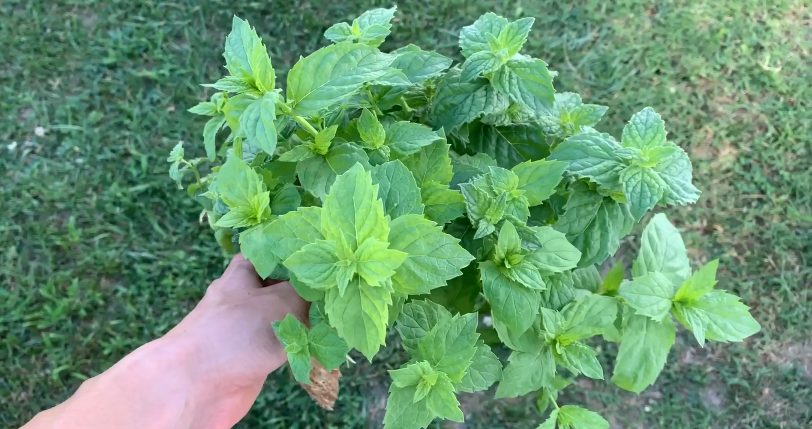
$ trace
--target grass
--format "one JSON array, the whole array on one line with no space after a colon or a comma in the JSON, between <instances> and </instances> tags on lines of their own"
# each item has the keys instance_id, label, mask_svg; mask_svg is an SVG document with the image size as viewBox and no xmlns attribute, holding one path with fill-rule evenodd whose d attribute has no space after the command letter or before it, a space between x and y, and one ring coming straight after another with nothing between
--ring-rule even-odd
<instances>
[{"instance_id":1,"label":"grass","mask_svg":"<svg viewBox=\"0 0 812 429\"><path fill-rule=\"evenodd\" d=\"M199 146L203 121L184 111L209 94L197 84L214 81L221 74L222 46L233 13L251 20L266 41L280 75L300 56L324 44L321 34L333 21L349 19L371 6L368 2L242 2L233 8L216 1L55 0L50 2L0 1L0 181L0 405L0 425L16 428L39 411L66 399L83 380L101 372L132 349L164 333L201 298L206 285L222 271L224 261L206 227L197 224L198 209L167 177L164 158L179 139ZM560 72L557 89L579 91L588 101L611 106L601 129L617 134L631 114L650 104L666 118L670 138L689 152L703 197L696 206L666 211L683 230L696 263L722 258L721 286L742 296L765 329L741 345L711 345L701 350L683 331L657 384L638 396L602 383L582 383L583 389L569 389L562 401L582 402L603 413L616 427L721 428L802 428L812 423L812 342L809 306L812 175L809 168L812 105L809 84L809 37L812 19L802 0L668 1L619 0L611 3L592 0L566 2L427 0L402 2L388 49L410 42L457 57L456 40L459 29L490 9L511 18L534 15L536 22L526 49ZM390 347L374 363L347 368L336 413L319 411L283 370L271 376L257 404L240 427L316 428L327 427L378 427L385 403L385 370L398 365L402 356ZM541 419L532 397L494 402L486 395L466 395L463 401L469 412L467 427L534 427ZM634 236L624 247L633 253Z\"/></svg>"}]
</instances>

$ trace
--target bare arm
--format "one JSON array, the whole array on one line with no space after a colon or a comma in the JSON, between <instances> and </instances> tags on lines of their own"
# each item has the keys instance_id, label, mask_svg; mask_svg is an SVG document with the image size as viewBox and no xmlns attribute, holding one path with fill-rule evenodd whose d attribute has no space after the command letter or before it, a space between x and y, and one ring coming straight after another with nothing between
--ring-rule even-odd
<instances>
[{"instance_id":1,"label":"bare arm","mask_svg":"<svg viewBox=\"0 0 812 429\"><path fill-rule=\"evenodd\" d=\"M290 313L305 321L307 312L307 303L299 297L288 282L264 287L250 263L237 255L221 278L210 285L204 298L184 320L162 338L140 347L103 373L83 383L74 395L63 403L37 416L22 429L78 428L93 429L99 428L212 429L230 428L246 414L257 397L268 374L285 363L286 357L282 347L273 335L271 323Z\"/></svg>"}]
</instances>

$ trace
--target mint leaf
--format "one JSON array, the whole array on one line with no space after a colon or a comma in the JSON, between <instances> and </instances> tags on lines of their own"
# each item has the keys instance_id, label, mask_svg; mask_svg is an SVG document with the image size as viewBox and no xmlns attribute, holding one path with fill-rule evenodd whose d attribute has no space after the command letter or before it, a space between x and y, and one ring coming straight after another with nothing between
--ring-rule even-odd
<instances>
[{"instance_id":1,"label":"mint leaf","mask_svg":"<svg viewBox=\"0 0 812 429\"><path fill-rule=\"evenodd\" d=\"M638 393L655 382L666 361L668 352L674 343L676 330L672 322L667 319L661 322L655 321L648 317L640 315L623 315L625 323L613 374L611 381L623 389Z\"/></svg>"},{"instance_id":2,"label":"mint leaf","mask_svg":"<svg viewBox=\"0 0 812 429\"><path fill-rule=\"evenodd\" d=\"M399 369L388 371L393 381L392 385L400 388L416 385L424 378L429 377L436 373L429 362L425 361L418 361L420 362L411 363Z\"/></svg>"},{"instance_id":3,"label":"mint leaf","mask_svg":"<svg viewBox=\"0 0 812 429\"><path fill-rule=\"evenodd\" d=\"M603 333L605 328L613 324L617 316L617 299L594 294L590 294L582 298L568 303L561 311L561 317L563 321L558 337L568 341L580 341Z\"/></svg>"},{"instance_id":4,"label":"mint leaf","mask_svg":"<svg viewBox=\"0 0 812 429\"><path fill-rule=\"evenodd\" d=\"M405 156L416 152L422 147L427 146L440 139L436 132L423 125L406 121L398 121L387 125L385 129L385 139L384 144L399 154Z\"/></svg>"},{"instance_id":5,"label":"mint leaf","mask_svg":"<svg viewBox=\"0 0 812 429\"><path fill-rule=\"evenodd\" d=\"M280 262L272 250L275 245L270 232L272 222L266 222L255 226L239 234L240 249L243 256L251 262L259 275L264 279L269 277Z\"/></svg>"},{"instance_id":6,"label":"mint leaf","mask_svg":"<svg viewBox=\"0 0 812 429\"><path fill-rule=\"evenodd\" d=\"M301 205L301 197L295 186L291 184L286 184L274 194L270 204L272 213L279 215L285 214L289 212L294 211Z\"/></svg>"},{"instance_id":7,"label":"mint leaf","mask_svg":"<svg viewBox=\"0 0 812 429\"><path fill-rule=\"evenodd\" d=\"M429 181L424 183L421 189L422 200L425 207L425 217L441 225L445 224L463 215L465 208L464 198L459 191L448 188L448 185L433 181Z\"/></svg>"},{"instance_id":8,"label":"mint leaf","mask_svg":"<svg viewBox=\"0 0 812 429\"><path fill-rule=\"evenodd\" d=\"M383 203L385 214L393 219L409 214L423 214L424 207L421 201L421 194L413 175L400 160L396 160L374 167L371 171L373 184L378 185L378 197Z\"/></svg>"},{"instance_id":9,"label":"mint leaf","mask_svg":"<svg viewBox=\"0 0 812 429\"><path fill-rule=\"evenodd\" d=\"M336 330L331 327L326 323L319 323L313 326L308 334L308 342L310 354L314 357L329 371L336 369L346 360L346 355L349 350L345 341L337 334Z\"/></svg>"},{"instance_id":10,"label":"mint leaf","mask_svg":"<svg viewBox=\"0 0 812 429\"><path fill-rule=\"evenodd\" d=\"M556 147L549 159L568 162L567 172L577 178L587 178L607 189L613 190L619 188L621 172L626 166L620 154L624 150L610 135L593 131L580 133L568 138Z\"/></svg>"},{"instance_id":11,"label":"mint leaf","mask_svg":"<svg viewBox=\"0 0 812 429\"><path fill-rule=\"evenodd\" d=\"M503 59L498 56L493 52L489 51L480 51L469 56L463 64L460 76L460 79L465 82L470 81L481 75L492 73L501 67L504 63Z\"/></svg>"},{"instance_id":12,"label":"mint leaf","mask_svg":"<svg viewBox=\"0 0 812 429\"><path fill-rule=\"evenodd\" d=\"M449 379L441 374L436 383L429 392L426 398L428 409L441 418L458 422L462 422L464 419L459 403L454 394L453 386Z\"/></svg>"},{"instance_id":13,"label":"mint leaf","mask_svg":"<svg viewBox=\"0 0 812 429\"><path fill-rule=\"evenodd\" d=\"M349 24L345 22L341 22L333 25L327 29L324 33L325 38L335 43L351 40L353 36L352 28Z\"/></svg>"},{"instance_id":14,"label":"mint leaf","mask_svg":"<svg viewBox=\"0 0 812 429\"><path fill-rule=\"evenodd\" d=\"M356 276L351 280L343 294L340 294L338 288L329 288L325 295L325 310L328 315L330 323L346 341L348 346L356 348L370 360L377 352L381 345L385 345L385 339L388 317L388 305L392 304L391 291L384 287L374 287L369 285L362 279Z\"/></svg>"},{"instance_id":15,"label":"mint leaf","mask_svg":"<svg viewBox=\"0 0 812 429\"><path fill-rule=\"evenodd\" d=\"M293 114L304 116L316 114L356 92L364 82L370 81L384 74L393 60L391 56L382 53L373 47L357 44L345 44L341 43L322 48L297 62L290 71L287 78L287 98L292 102Z\"/></svg>"},{"instance_id":16,"label":"mint leaf","mask_svg":"<svg viewBox=\"0 0 812 429\"><path fill-rule=\"evenodd\" d=\"M218 172L217 176L218 192L219 196L229 208L242 207L251 207L253 199L260 194L268 192L262 180L261 176L244 162L235 156L230 156L222 167Z\"/></svg>"},{"instance_id":17,"label":"mint leaf","mask_svg":"<svg viewBox=\"0 0 812 429\"><path fill-rule=\"evenodd\" d=\"M279 156L278 160L284 162L298 162L306 160L315 157L317 155L309 145L300 145L292 147L293 148Z\"/></svg>"},{"instance_id":18,"label":"mint leaf","mask_svg":"<svg viewBox=\"0 0 812 429\"><path fill-rule=\"evenodd\" d=\"M617 295L620 285L624 279L624 271L622 262L617 262L610 270L603 281L602 286L602 291L604 295L613 296Z\"/></svg>"},{"instance_id":19,"label":"mint leaf","mask_svg":"<svg viewBox=\"0 0 812 429\"><path fill-rule=\"evenodd\" d=\"M342 144L330 149L324 157L313 157L298 163L296 167L296 172L303 187L313 195L323 200L338 174L344 173L358 162L365 167L369 166L368 156L363 149L351 144Z\"/></svg>"},{"instance_id":20,"label":"mint leaf","mask_svg":"<svg viewBox=\"0 0 812 429\"><path fill-rule=\"evenodd\" d=\"M575 298L575 294L572 276L569 272L565 272L546 277L544 279L547 289L541 292L541 306L552 310L559 311L562 309Z\"/></svg>"},{"instance_id":21,"label":"mint leaf","mask_svg":"<svg viewBox=\"0 0 812 429\"><path fill-rule=\"evenodd\" d=\"M311 303L309 313L309 322L310 326L314 327L322 322L326 323L327 317L324 311L324 303L320 301Z\"/></svg>"},{"instance_id":22,"label":"mint leaf","mask_svg":"<svg viewBox=\"0 0 812 429\"><path fill-rule=\"evenodd\" d=\"M446 323L434 326L431 330L418 344L421 356L429 362L435 368L443 372L455 381L459 381L467 368L471 365L472 359L476 352L476 344L480 334L476 334L477 322L476 314L471 314L454 316Z\"/></svg>"},{"instance_id":23,"label":"mint leaf","mask_svg":"<svg viewBox=\"0 0 812 429\"><path fill-rule=\"evenodd\" d=\"M205 124L203 132L204 144L206 156L210 161L214 161L216 158L216 135L226 122L225 115L217 115L212 118Z\"/></svg>"},{"instance_id":24,"label":"mint leaf","mask_svg":"<svg viewBox=\"0 0 812 429\"><path fill-rule=\"evenodd\" d=\"M628 146L635 147L639 149L662 146L667 144L666 135L665 124L660 115L655 112L651 107L646 107L641 111L633 115L629 122L624 128L621 140L624 146Z\"/></svg>"},{"instance_id":25,"label":"mint leaf","mask_svg":"<svg viewBox=\"0 0 812 429\"><path fill-rule=\"evenodd\" d=\"M375 115L367 109L363 109L361 114L357 122L357 128L361 138L364 142L368 144L370 148L377 149L383 145L386 137L385 132L383 127Z\"/></svg>"},{"instance_id":26,"label":"mint leaf","mask_svg":"<svg viewBox=\"0 0 812 429\"><path fill-rule=\"evenodd\" d=\"M431 301L424 300L422 301L412 301L404 305L401 313L398 317L395 327L401 337L403 347L408 351L413 358L418 359L423 359L418 346L419 342L438 324L445 324L450 321L452 317L451 313L443 307Z\"/></svg>"},{"instance_id":27,"label":"mint leaf","mask_svg":"<svg viewBox=\"0 0 812 429\"><path fill-rule=\"evenodd\" d=\"M563 174L567 167L567 164L563 162L539 160L520 163L511 169L519 178L519 189L525 191L524 195L527 199L529 206L535 206L542 203L555 193L555 189L562 179Z\"/></svg>"},{"instance_id":28,"label":"mint leaf","mask_svg":"<svg viewBox=\"0 0 812 429\"><path fill-rule=\"evenodd\" d=\"M508 20L491 12L488 12L475 21L472 25L463 27L460 33L459 44L464 56L468 57L477 52L490 50L490 44L486 35L499 36L503 29L509 24Z\"/></svg>"},{"instance_id":29,"label":"mint leaf","mask_svg":"<svg viewBox=\"0 0 812 429\"><path fill-rule=\"evenodd\" d=\"M700 299L706 294L711 291L716 283L716 273L719 261L717 259L706 264L697 271L680 286L676 293L673 300L676 302L689 302Z\"/></svg>"},{"instance_id":30,"label":"mint leaf","mask_svg":"<svg viewBox=\"0 0 812 429\"><path fill-rule=\"evenodd\" d=\"M453 177L450 184L452 188L457 188L460 183L468 182L472 179L489 171L489 167L493 167L497 166L496 161L486 154L482 153L478 153L475 155L463 155L451 160L453 172Z\"/></svg>"},{"instance_id":31,"label":"mint leaf","mask_svg":"<svg viewBox=\"0 0 812 429\"><path fill-rule=\"evenodd\" d=\"M493 89L487 84L487 80L479 79L472 81L462 81L458 75L446 75L438 84L432 100L431 112L432 122L436 127L441 127L448 131L456 130L462 125L472 121L484 113L487 106L493 106L492 102L499 100ZM507 99L501 103L507 108Z\"/></svg>"},{"instance_id":32,"label":"mint leaf","mask_svg":"<svg viewBox=\"0 0 812 429\"><path fill-rule=\"evenodd\" d=\"M588 291L592 293L600 293L602 281L601 277L595 265L591 265L586 267L573 270L572 273L573 286L576 288Z\"/></svg>"},{"instance_id":33,"label":"mint leaf","mask_svg":"<svg viewBox=\"0 0 812 429\"><path fill-rule=\"evenodd\" d=\"M390 394L387 401L386 410L383 422L385 429L408 429L425 428L435 419L436 414L428 408L426 398L416 402L413 401L417 389L417 385L401 388L392 384L389 389Z\"/></svg>"},{"instance_id":34,"label":"mint leaf","mask_svg":"<svg viewBox=\"0 0 812 429\"><path fill-rule=\"evenodd\" d=\"M338 176L325 200L322 210L321 223L321 231L327 239L336 239L340 236L344 236L352 248L356 249L368 238L373 238L386 242L389 231L388 222L384 216L383 207L377 196L378 187L373 185L371 177L359 163L346 172Z\"/></svg>"},{"instance_id":35,"label":"mint leaf","mask_svg":"<svg viewBox=\"0 0 812 429\"><path fill-rule=\"evenodd\" d=\"M628 202L632 214L638 222L645 213L653 208L663 197L667 189L667 185L653 169L633 165L626 168L620 172L619 179Z\"/></svg>"},{"instance_id":36,"label":"mint leaf","mask_svg":"<svg viewBox=\"0 0 812 429\"><path fill-rule=\"evenodd\" d=\"M508 363L503 372L503 376L495 394L496 398L505 398L518 397L539 389L551 383L556 371L556 362L551 348L544 346L533 352L522 352L514 351L508 359Z\"/></svg>"},{"instance_id":37,"label":"mint leaf","mask_svg":"<svg viewBox=\"0 0 812 429\"><path fill-rule=\"evenodd\" d=\"M261 94L266 94L275 89L275 74L270 57L267 52L265 45L260 40L255 44L251 53L250 62L255 85Z\"/></svg>"},{"instance_id":38,"label":"mint leaf","mask_svg":"<svg viewBox=\"0 0 812 429\"><path fill-rule=\"evenodd\" d=\"M668 188L664 196L663 202L666 204L682 205L695 203L699 198L701 193L692 183L692 167L691 162L686 153L682 149L679 148L666 158L660 161L653 169L659 174L661 178L666 184Z\"/></svg>"},{"instance_id":39,"label":"mint leaf","mask_svg":"<svg viewBox=\"0 0 812 429\"><path fill-rule=\"evenodd\" d=\"M660 213L656 215L649 221L642 234L639 254L633 265L632 273L635 278L653 272L659 272L666 276L674 287L681 284L691 276L691 269L684 243L678 230L670 223L665 215Z\"/></svg>"},{"instance_id":40,"label":"mint leaf","mask_svg":"<svg viewBox=\"0 0 812 429\"><path fill-rule=\"evenodd\" d=\"M255 46L261 42L255 30L250 26L248 22L234 16L232 22L232 32L226 37L224 56L227 67L232 76L237 76L252 77L253 73L251 65L251 56Z\"/></svg>"},{"instance_id":41,"label":"mint leaf","mask_svg":"<svg viewBox=\"0 0 812 429\"><path fill-rule=\"evenodd\" d=\"M296 380L304 384L310 384L309 374L311 369L311 357L308 348L308 332L306 327L292 315L288 314L282 321L276 321L272 325L277 338L284 347L286 352L291 370Z\"/></svg>"},{"instance_id":42,"label":"mint leaf","mask_svg":"<svg viewBox=\"0 0 812 429\"><path fill-rule=\"evenodd\" d=\"M459 245L459 240L447 234L443 233L440 227L418 215L405 215L391 221L388 239L391 249L402 251L408 255L402 264L397 268L392 280L394 290L399 293L414 294L428 293L432 289L445 285L448 280L461 274L460 270L469 264L474 258Z\"/></svg>"},{"instance_id":43,"label":"mint leaf","mask_svg":"<svg viewBox=\"0 0 812 429\"><path fill-rule=\"evenodd\" d=\"M528 288L521 284L506 277L492 261L479 262L480 275L483 285L483 292L485 297L491 305L493 316L503 322L510 328L520 333L526 331L532 324L535 316L538 312L540 301L539 292L533 289Z\"/></svg>"},{"instance_id":44,"label":"mint leaf","mask_svg":"<svg viewBox=\"0 0 812 429\"><path fill-rule=\"evenodd\" d=\"M761 330L760 324L750 315L748 307L740 302L740 298L721 290L716 290L707 293L699 300L683 306L705 315L698 318L708 320L705 329L705 336L711 340L725 342L740 342ZM696 333L696 324L690 326L690 318L686 325Z\"/></svg>"},{"instance_id":45,"label":"mint leaf","mask_svg":"<svg viewBox=\"0 0 812 429\"><path fill-rule=\"evenodd\" d=\"M404 164L412 173L418 186L422 186L427 183L434 181L442 184L446 184L450 182L453 176L453 171L449 155L449 145L442 141L436 141L431 144L423 147L415 153L401 159Z\"/></svg>"},{"instance_id":46,"label":"mint leaf","mask_svg":"<svg viewBox=\"0 0 812 429\"><path fill-rule=\"evenodd\" d=\"M435 52L421 50L419 47L410 44L393 52L396 56L395 60L392 62L391 67L395 69L399 69L409 80L413 84L423 83L428 79L439 75L451 66L453 60Z\"/></svg>"},{"instance_id":47,"label":"mint leaf","mask_svg":"<svg viewBox=\"0 0 812 429\"><path fill-rule=\"evenodd\" d=\"M186 111L199 115L208 116L216 116L219 112L219 110L214 102L201 102Z\"/></svg>"},{"instance_id":48,"label":"mint leaf","mask_svg":"<svg viewBox=\"0 0 812 429\"><path fill-rule=\"evenodd\" d=\"M556 409L551 411L551 412L547 419L535 429L555 429L557 421L559 411L560 410Z\"/></svg>"},{"instance_id":49,"label":"mint leaf","mask_svg":"<svg viewBox=\"0 0 812 429\"><path fill-rule=\"evenodd\" d=\"M557 418L558 424L562 427L577 429L609 429L610 425L603 417L596 413L574 405L566 405L558 409L558 414Z\"/></svg>"},{"instance_id":50,"label":"mint leaf","mask_svg":"<svg viewBox=\"0 0 812 429\"><path fill-rule=\"evenodd\" d=\"M379 286L395 274L395 270L403 263L408 254L400 251L389 248L389 243L372 238L369 238L360 245L355 253L354 263L357 264L356 272L371 286Z\"/></svg>"},{"instance_id":51,"label":"mint leaf","mask_svg":"<svg viewBox=\"0 0 812 429\"><path fill-rule=\"evenodd\" d=\"M645 275L636 277L632 280L626 280L621 283L619 291L619 295L625 300L627 304L635 310L637 314L650 317L654 320L659 321L663 320L668 314L672 306L671 300L674 295L674 289L672 284L668 277L658 272L652 272Z\"/></svg>"},{"instance_id":52,"label":"mint leaf","mask_svg":"<svg viewBox=\"0 0 812 429\"><path fill-rule=\"evenodd\" d=\"M506 62L504 66L498 69L490 80L494 88L500 93L508 96L511 101L522 104L532 111L538 111L553 104L554 100L553 78L544 61L518 54Z\"/></svg>"},{"instance_id":53,"label":"mint leaf","mask_svg":"<svg viewBox=\"0 0 812 429\"><path fill-rule=\"evenodd\" d=\"M700 346L703 348L706 340L706 332L709 324L708 315L703 311L694 307L690 304L685 304L678 302L674 304L674 309L673 313L676 319L692 332Z\"/></svg>"},{"instance_id":54,"label":"mint leaf","mask_svg":"<svg viewBox=\"0 0 812 429\"><path fill-rule=\"evenodd\" d=\"M589 189L585 185L572 188L572 192L567 202L564 206L564 213L554 225L555 229L566 234L567 239L583 254L578 265L582 267L594 264L601 263L616 252L620 244L620 239L629 234L633 225L634 220L627 206Z\"/></svg>"},{"instance_id":55,"label":"mint leaf","mask_svg":"<svg viewBox=\"0 0 812 429\"><path fill-rule=\"evenodd\" d=\"M471 365L468 367L460 381L454 385L455 391L460 392L467 392L471 393L488 389L493 384L501 379L502 373L502 366L499 360L489 347L480 340L476 346L476 350Z\"/></svg>"},{"instance_id":56,"label":"mint leaf","mask_svg":"<svg viewBox=\"0 0 812 429\"><path fill-rule=\"evenodd\" d=\"M240 129L240 119L248 106L255 102L255 99L244 94L240 94L229 98L223 108L224 116L233 136L240 136L246 133Z\"/></svg>"},{"instance_id":57,"label":"mint leaf","mask_svg":"<svg viewBox=\"0 0 812 429\"><path fill-rule=\"evenodd\" d=\"M307 244L313 243L324 238L319 229L321 221L321 208L317 207L301 207L295 212L291 212L281 216L270 223L264 232L267 236L266 241L274 244L269 248L277 257L280 261L284 261Z\"/></svg>"},{"instance_id":58,"label":"mint leaf","mask_svg":"<svg viewBox=\"0 0 812 429\"><path fill-rule=\"evenodd\" d=\"M520 51L527 39L530 30L534 22L534 18L530 17L526 17L510 23L497 35L500 43L507 51L507 57L509 58L514 56Z\"/></svg>"},{"instance_id":59,"label":"mint leaf","mask_svg":"<svg viewBox=\"0 0 812 429\"><path fill-rule=\"evenodd\" d=\"M537 160L547 157L550 153L546 139L540 127L534 124L518 124L496 127L480 124L475 122L469 126L470 133L474 136L471 140L469 145L471 149L485 154L495 159L500 167L507 168L512 168L516 165L526 160Z\"/></svg>"},{"instance_id":60,"label":"mint leaf","mask_svg":"<svg viewBox=\"0 0 812 429\"><path fill-rule=\"evenodd\" d=\"M295 275L297 279L304 282L310 287L316 289L327 289L337 285L338 264L340 260L336 253L336 243L331 240L317 240L316 242L306 245L294 253L284 261L284 265Z\"/></svg>"},{"instance_id":61,"label":"mint leaf","mask_svg":"<svg viewBox=\"0 0 812 429\"><path fill-rule=\"evenodd\" d=\"M334 139L338 129L337 125L332 125L320 130L314 138L312 145L312 151L316 154L321 155L325 155L328 153L332 140Z\"/></svg>"},{"instance_id":62,"label":"mint leaf","mask_svg":"<svg viewBox=\"0 0 812 429\"><path fill-rule=\"evenodd\" d=\"M582 374L587 377L594 379L603 379L603 370L597 358L597 352L590 347L580 343L576 342L567 345L561 348L561 353L556 355L560 364L575 374Z\"/></svg>"},{"instance_id":63,"label":"mint leaf","mask_svg":"<svg viewBox=\"0 0 812 429\"><path fill-rule=\"evenodd\" d=\"M548 275L565 271L576 267L581 257L581 252L567 240L565 234L555 230L551 227L534 227L535 237L540 247L534 250L525 257L524 261L529 262L544 275Z\"/></svg>"}]
</instances>

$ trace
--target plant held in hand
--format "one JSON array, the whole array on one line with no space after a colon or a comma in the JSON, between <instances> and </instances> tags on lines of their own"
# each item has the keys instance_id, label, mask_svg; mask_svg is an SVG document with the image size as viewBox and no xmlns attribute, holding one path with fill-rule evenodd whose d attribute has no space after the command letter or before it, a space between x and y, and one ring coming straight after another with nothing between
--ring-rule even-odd
<instances>
[{"instance_id":1,"label":"plant held in hand","mask_svg":"<svg viewBox=\"0 0 812 429\"><path fill-rule=\"evenodd\" d=\"M461 64L412 44L385 54L378 48L390 32L395 8L369 10L350 23L334 24L324 35L333 43L299 60L288 73L285 90L278 89L275 73L263 42L249 23L236 17L224 51L228 75L209 86L218 92L189 111L211 117L202 131L206 158L186 160L181 144L169 156L171 178L181 185L188 171L195 175L187 193L201 203L219 244L228 252L242 252L263 278L288 279L304 299L313 302L309 327L290 317L273 326L286 349L294 378L308 384L312 357L329 370L340 366L351 348L372 360L394 328L411 360L391 373L392 383L384 423L386 428L421 429L437 418L464 421L456 394L484 390L497 383L496 396L504 399L540 391L540 405L554 407L543 427L604 428L609 424L597 414L575 405L558 406L556 394L578 376L604 380L604 371L589 340L596 335L620 344L610 382L636 393L655 382L667 360L678 322L693 333L698 341L741 341L761 328L736 296L714 288L717 260L693 273L682 238L662 213L654 215L647 224L629 281L617 265L603 281L596 268L616 252L623 237L654 207L695 203L701 193L692 183L691 162L683 150L667 140L663 119L648 106L632 117L619 140L594 128L608 108L583 102L577 93L556 93L546 62L521 53L534 19L512 21L488 12L460 32ZM511 353L504 363L491 351L492 347L506 347ZM198 168L212 162L205 176Z\"/></svg>"}]
</instances>

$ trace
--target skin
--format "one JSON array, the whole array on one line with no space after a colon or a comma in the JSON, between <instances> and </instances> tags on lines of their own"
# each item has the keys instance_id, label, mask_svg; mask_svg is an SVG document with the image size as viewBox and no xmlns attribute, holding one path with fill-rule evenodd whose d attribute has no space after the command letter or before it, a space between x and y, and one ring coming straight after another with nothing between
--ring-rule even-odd
<instances>
[{"instance_id":1,"label":"skin","mask_svg":"<svg viewBox=\"0 0 812 429\"><path fill-rule=\"evenodd\" d=\"M99 428L212 429L230 428L245 416L256 399L267 376L286 362L285 350L274 335L271 322L282 319L289 313L306 323L309 306L286 281L266 286L256 273L250 262L237 254L222 275L209 286L204 297L183 320L163 337L140 347L103 373L84 382L73 396L60 405L39 414L22 429L76 428L93 429Z\"/></svg>"}]
</instances>

